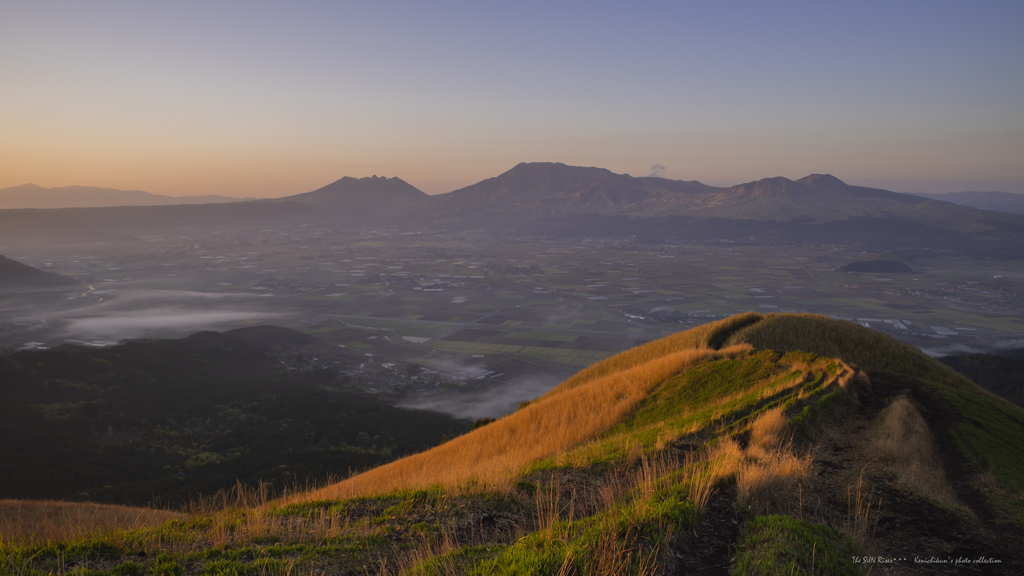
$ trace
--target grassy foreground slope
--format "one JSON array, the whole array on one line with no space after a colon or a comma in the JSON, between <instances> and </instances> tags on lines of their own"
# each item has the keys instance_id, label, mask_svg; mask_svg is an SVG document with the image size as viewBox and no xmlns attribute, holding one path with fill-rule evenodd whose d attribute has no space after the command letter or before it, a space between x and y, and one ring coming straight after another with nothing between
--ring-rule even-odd
<instances>
[{"instance_id":1,"label":"grassy foreground slope","mask_svg":"<svg viewBox=\"0 0 1024 576\"><path fill-rule=\"evenodd\" d=\"M860 326L817 316L744 314L652 342L589 367L515 413L436 447L323 488L270 502L242 490L209 509L155 528L115 532L76 541L32 541L32 533L9 535L0 547L0 574L42 574L76 570L84 574L683 574L857 574L871 571L864 558L888 564L893 573L935 573L936 565L916 563L913 558L988 558L990 562L956 566L955 573L1021 572L1024 541L1024 411L978 390L974 384L913 349Z\"/></svg>"}]
</instances>

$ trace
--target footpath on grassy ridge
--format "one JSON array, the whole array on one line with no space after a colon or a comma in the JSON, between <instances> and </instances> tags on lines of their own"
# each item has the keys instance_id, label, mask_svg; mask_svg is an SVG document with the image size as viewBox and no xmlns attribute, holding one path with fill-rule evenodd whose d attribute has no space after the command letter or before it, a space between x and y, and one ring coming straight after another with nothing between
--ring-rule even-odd
<instances>
[{"instance_id":1,"label":"footpath on grassy ridge","mask_svg":"<svg viewBox=\"0 0 1024 576\"><path fill-rule=\"evenodd\" d=\"M936 361L858 325L814 316L745 314L656 341L595 364L517 412L432 449L316 491L272 501L241 487L209 508L153 528L114 531L72 540L37 538L26 532L6 534L0 547L0 575L65 573L96 574L838 574L1024 573L1024 411L990 395ZM434 470L449 469L448 477L430 476Z\"/></svg>"}]
</instances>

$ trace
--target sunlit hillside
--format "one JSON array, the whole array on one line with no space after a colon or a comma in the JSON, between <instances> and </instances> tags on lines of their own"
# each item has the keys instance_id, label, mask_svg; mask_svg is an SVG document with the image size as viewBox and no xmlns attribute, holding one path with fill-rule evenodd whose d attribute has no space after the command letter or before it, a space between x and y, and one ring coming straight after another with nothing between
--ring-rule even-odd
<instances>
[{"instance_id":1,"label":"sunlit hillside","mask_svg":"<svg viewBox=\"0 0 1024 576\"><path fill-rule=\"evenodd\" d=\"M986 558L1011 573L1024 567L1024 411L979 389L975 384L917 350L856 324L813 315L760 315L749 312L640 346L592 365L515 412L436 447L315 490L296 492L274 501L243 487L185 519L154 528L92 536L73 543L51 535L52 545L32 543L25 533L2 544L8 573L46 573L88 567L91 574L335 574L664 574L687 573L784 574L866 574L873 571L857 558L889 559L893 573L925 573L912 557Z\"/></svg>"}]
</instances>

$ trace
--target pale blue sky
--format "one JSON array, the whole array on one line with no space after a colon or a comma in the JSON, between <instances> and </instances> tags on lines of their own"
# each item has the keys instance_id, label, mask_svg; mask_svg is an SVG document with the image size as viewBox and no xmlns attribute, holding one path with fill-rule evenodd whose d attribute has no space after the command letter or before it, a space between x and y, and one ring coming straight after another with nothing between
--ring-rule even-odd
<instances>
[{"instance_id":1,"label":"pale blue sky","mask_svg":"<svg viewBox=\"0 0 1024 576\"><path fill-rule=\"evenodd\" d=\"M40 2L0 4L0 187L32 182L46 186L78 184L143 189L154 193L277 196L313 189L343 176L396 175L430 193L445 192L500 173L521 161L556 161L642 175L661 163L666 177L728 185L770 176L797 177L827 171L849 182L911 192L973 190L1024 191L1024 2L856 2L577 3L481 2Z\"/></svg>"}]
</instances>

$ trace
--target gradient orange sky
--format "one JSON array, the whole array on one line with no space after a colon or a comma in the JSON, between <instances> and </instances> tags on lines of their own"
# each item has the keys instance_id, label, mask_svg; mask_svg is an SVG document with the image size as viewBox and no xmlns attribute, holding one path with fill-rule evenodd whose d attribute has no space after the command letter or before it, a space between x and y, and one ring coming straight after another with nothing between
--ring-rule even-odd
<instances>
[{"instance_id":1,"label":"gradient orange sky","mask_svg":"<svg viewBox=\"0 0 1024 576\"><path fill-rule=\"evenodd\" d=\"M664 177L728 186L764 177L829 172L848 182L908 192L979 190L1024 191L1024 40L1017 29L1024 20L1023 3L857 3L844 7L808 3L716 3L715 7L678 3L463 3L213 2L28 2L0 9L0 188L32 182L42 186L90 185L173 195L282 196L312 190L344 176L398 176L428 193L442 193L494 176L523 161L554 161L646 176L657 163Z\"/></svg>"}]
</instances>

